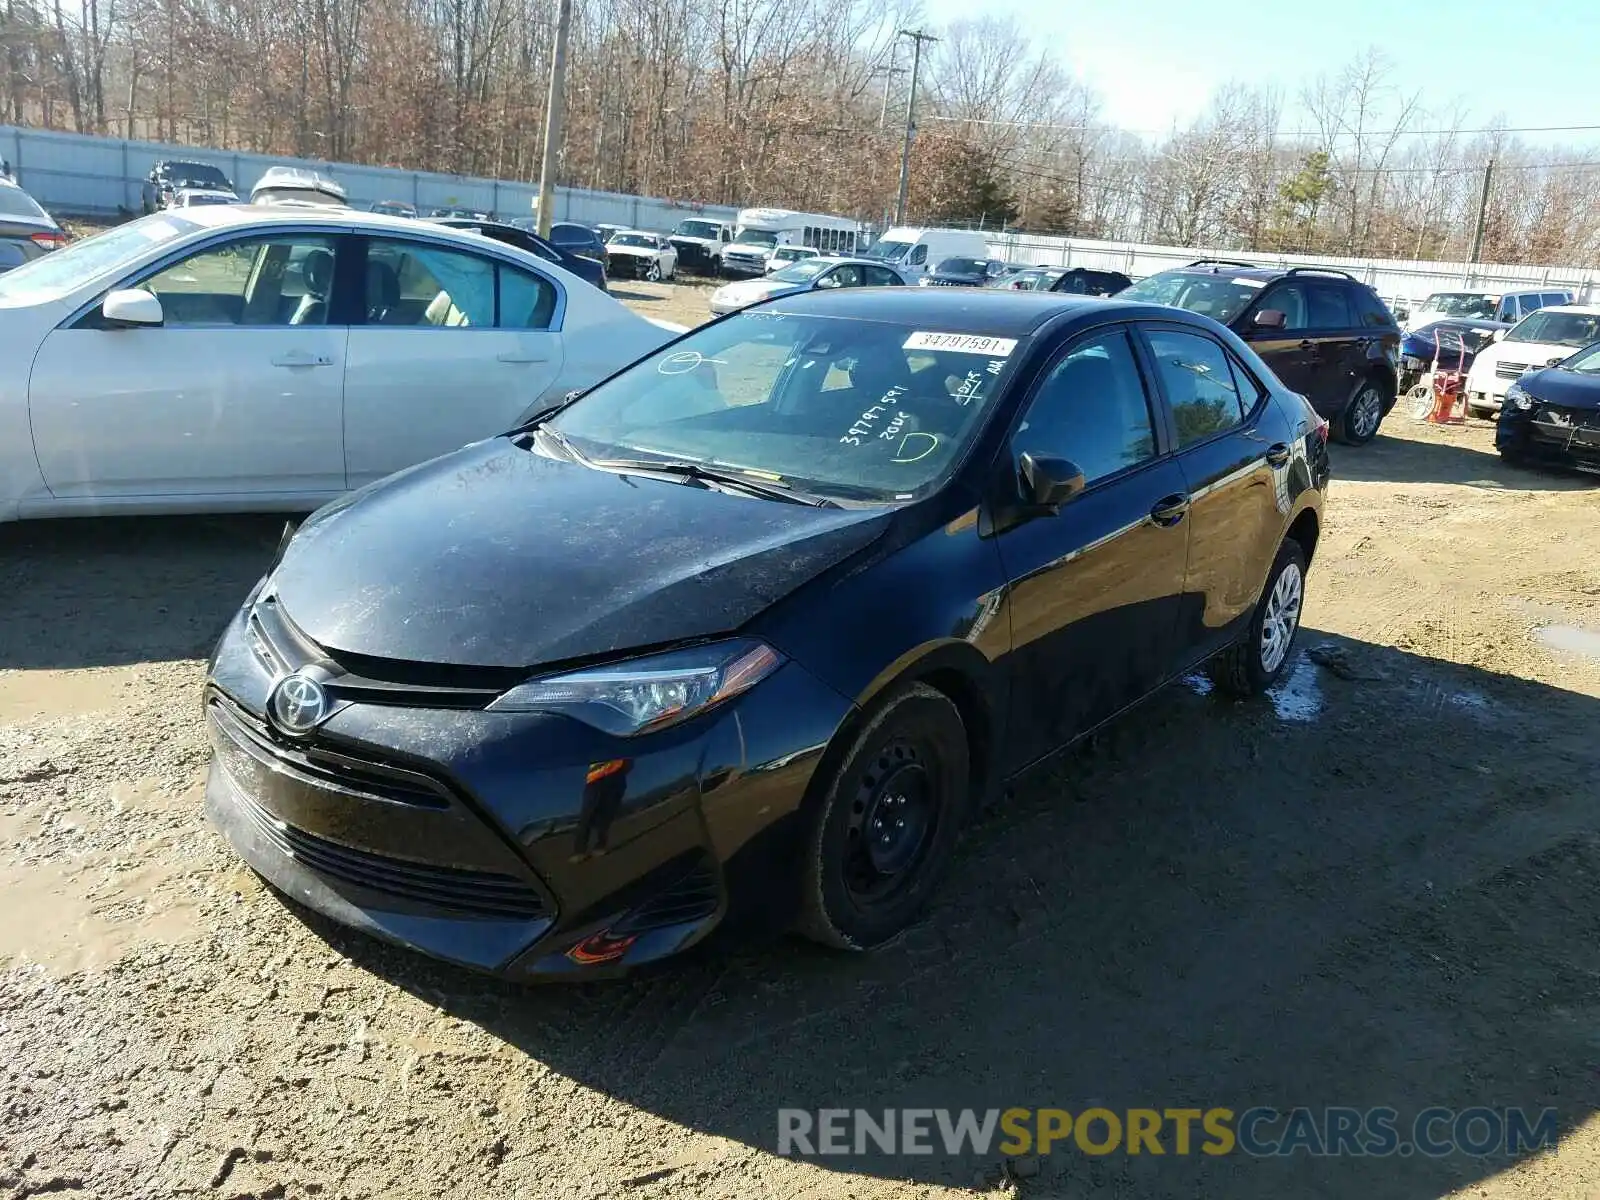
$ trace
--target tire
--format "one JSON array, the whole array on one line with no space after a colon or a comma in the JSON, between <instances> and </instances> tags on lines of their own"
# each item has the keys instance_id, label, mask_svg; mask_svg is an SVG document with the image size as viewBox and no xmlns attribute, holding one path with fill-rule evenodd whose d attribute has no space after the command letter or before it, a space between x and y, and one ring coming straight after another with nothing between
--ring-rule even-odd
<instances>
[{"instance_id":1,"label":"tire","mask_svg":"<svg viewBox=\"0 0 1600 1200\"><path fill-rule=\"evenodd\" d=\"M1207 663L1207 672L1219 691L1237 697L1257 696L1269 689L1282 675L1291 658L1303 608L1305 581L1305 554L1297 541L1288 538L1280 548L1244 637ZM1278 635L1269 646L1264 636L1270 619L1278 628ZM1285 604L1289 605L1286 631L1280 618Z\"/></svg>"},{"instance_id":2,"label":"tire","mask_svg":"<svg viewBox=\"0 0 1600 1200\"><path fill-rule=\"evenodd\" d=\"M653 260L645 271L644 276L645 280L652 282L659 282L662 277L661 266L659 260Z\"/></svg>"},{"instance_id":3,"label":"tire","mask_svg":"<svg viewBox=\"0 0 1600 1200\"><path fill-rule=\"evenodd\" d=\"M797 932L832 948L861 951L884 945L904 931L921 913L949 862L971 798L967 733L957 709L943 693L916 682L893 694L872 713L850 745L812 816L805 845ZM890 839L869 848L865 839L874 836Z\"/></svg>"},{"instance_id":4,"label":"tire","mask_svg":"<svg viewBox=\"0 0 1600 1200\"><path fill-rule=\"evenodd\" d=\"M1360 386L1339 417L1337 425L1338 440L1351 445L1364 445L1371 442L1378 432L1390 402L1383 385L1378 379L1368 378Z\"/></svg>"}]
</instances>

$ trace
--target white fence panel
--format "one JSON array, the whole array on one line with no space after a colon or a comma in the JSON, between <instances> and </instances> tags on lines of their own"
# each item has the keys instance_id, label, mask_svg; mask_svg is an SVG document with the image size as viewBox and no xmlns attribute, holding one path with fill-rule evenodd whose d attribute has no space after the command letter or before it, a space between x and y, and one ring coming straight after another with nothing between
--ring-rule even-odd
<instances>
[{"instance_id":1,"label":"white fence panel","mask_svg":"<svg viewBox=\"0 0 1600 1200\"><path fill-rule=\"evenodd\" d=\"M8 160L18 181L46 208L65 215L107 217L137 213L141 210L142 182L155 162L166 157L203 162L219 167L244 194L269 166L286 165L317 169L343 185L357 206L381 200L404 200L422 209L460 207L509 217L532 216L539 188L529 183L196 148L0 125L0 156ZM678 204L667 200L569 188L557 188L555 218L590 224L605 222L668 231L685 217L704 214L732 220L736 208Z\"/></svg>"}]
</instances>

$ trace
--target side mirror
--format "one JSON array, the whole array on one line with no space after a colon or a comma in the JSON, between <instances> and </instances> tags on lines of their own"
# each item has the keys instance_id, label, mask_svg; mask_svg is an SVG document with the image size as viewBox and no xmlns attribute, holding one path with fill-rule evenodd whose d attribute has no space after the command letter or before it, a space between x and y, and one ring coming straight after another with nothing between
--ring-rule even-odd
<instances>
[{"instance_id":1,"label":"side mirror","mask_svg":"<svg viewBox=\"0 0 1600 1200\"><path fill-rule=\"evenodd\" d=\"M1493 338L1494 342L1500 342L1504 340L1508 331L1504 329L1498 329L1494 331Z\"/></svg>"},{"instance_id":2,"label":"side mirror","mask_svg":"<svg viewBox=\"0 0 1600 1200\"><path fill-rule=\"evenodd\" d=\"M1084 473L1075 463L1060 457L1036 455L1030 452L1023 452L1019 464L1024 500L1033 507L1054 512L1086 488Z\"/></svg>"},{"instance_id":3,"label":"side mirror","mask_svg":"<svg viewBox=\"0 0 1600 1200\"><path fill-rule=\"evenodd\" d=\"M1268 329L1283 329L1286 325L1286 314L1283 310L1263 309L1254 314L1253 323L1257 328Z\"/></svg>"},{"instance_id":4,"label":"side mirror","mask_svg":"<svg viewBox=\"0 0 1600 1200\"><path fill-rule=\"evenodd\" d=\"M115 328L161 327L164 322L164 314L160 301L153 293L140 289L125 289L109 292L101 304L101 313L106 325Z\"/></svg>"},{"instance_id":5,"label":"side mirror","mask_svg":"<svg viewBox=\"0 0 1600 1200\"><path fill-rule=\"evenodd\" d=\"M1553 367L1558 366L1565 361L1567 356L1559 356L1549 359L1545 367Z\"/></svg>"}]
</instances>

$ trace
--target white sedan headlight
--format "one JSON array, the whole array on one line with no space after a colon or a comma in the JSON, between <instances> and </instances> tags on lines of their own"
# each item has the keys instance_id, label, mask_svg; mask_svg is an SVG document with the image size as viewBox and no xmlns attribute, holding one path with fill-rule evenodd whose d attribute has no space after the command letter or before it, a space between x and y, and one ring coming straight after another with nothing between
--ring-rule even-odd
<instances>
[{"instance_id":1,"label":"white sedan headlight","mask_svg":"<svg viewBox=\"0 0 1600 1200\"><path fill-rule=\"evenodd\" d=\"M784 660L775 650L759 641L738 639L641 658L622 663L534 679L511 689L488 706L490 711L564 713L615 736L629 736L679 723L744 692L776 670Z\"/></svg>"}]
</instances>

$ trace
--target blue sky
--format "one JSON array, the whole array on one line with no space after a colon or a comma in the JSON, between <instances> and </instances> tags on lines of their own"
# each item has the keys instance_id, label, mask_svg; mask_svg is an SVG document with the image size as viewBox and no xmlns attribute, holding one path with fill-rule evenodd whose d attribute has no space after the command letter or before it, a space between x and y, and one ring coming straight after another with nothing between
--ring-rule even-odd
<instances>
[{"instance_id":1,"label":"blue sky","mask_svg":"<svg viewBox=\"0 0 1600 1200\"><path fill-rule=\"evenodd\" d=\"M982 12L1017 17L1038 47L1047 46L1103 96L1105 119L1127 128L1160 132L1199 109L1215 86L1234 78L1278 88L1284 98L1284 128L1303 128L1296 100L1304 80L1336 69L1374 43L1392 57L1396 78L1424 90L1424 106L1437 112L1465 100L1474 128L1502 116L1511 127L1600 124L1600 0L1453 0L1435 5L1421 0L989 0L923 0L929 24L945 24ZM1529 142L1600 145L1599 132L1524 135Z\"/></svg>"}]
</instances>

